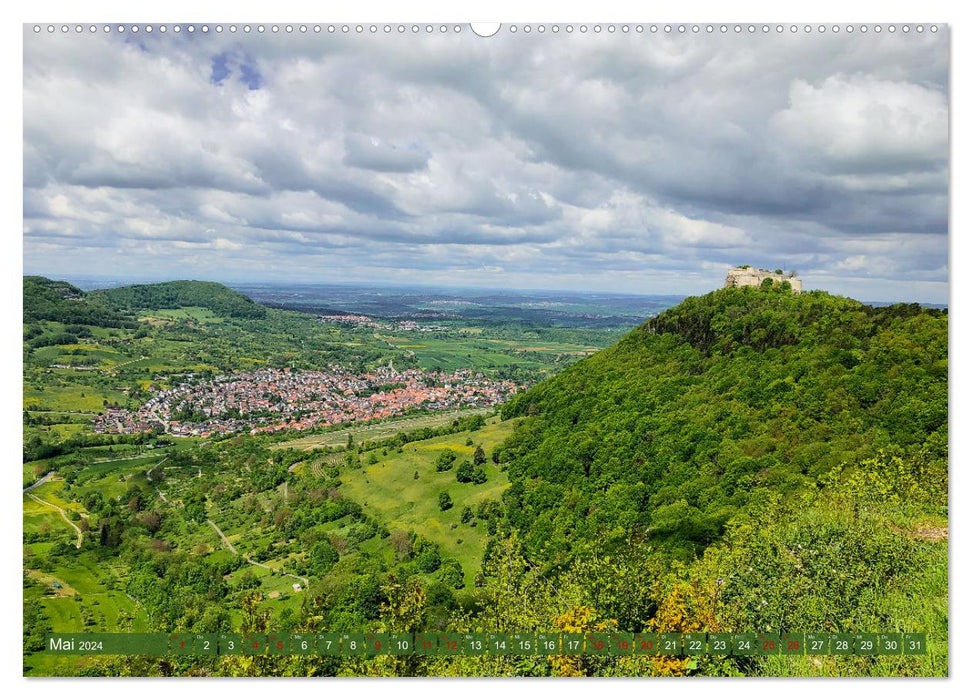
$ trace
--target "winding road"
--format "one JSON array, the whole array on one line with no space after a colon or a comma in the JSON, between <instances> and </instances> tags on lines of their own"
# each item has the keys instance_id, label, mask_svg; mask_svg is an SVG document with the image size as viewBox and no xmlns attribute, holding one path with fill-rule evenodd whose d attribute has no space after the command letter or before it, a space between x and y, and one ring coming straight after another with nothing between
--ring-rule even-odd
<instances>
[{"instance_id":1,"label":"winding road","mask_svg":"<svg viewBox=\"0 0 971 700\"><path fill-rule=\"evenodd\" d=\"M27 493L27 489L25 489L25 495L44 505L45 505L58 511L63 519L73 528L77 531L77 537L76 548L79 549L82 547L83 539L83 533L79 527L68 518L65 511L60 507L46 501L30 493Z\"/></svg>"},{"instance_id":2,"label":"winding road","mask_svg":"<svg viewBox=\"0 0 971 700\"><path fill-rule=\"evenodd\" d=\"M277 574L294 578L302 582L305 586L309 586L309 580L301 576L273 568L265 564L256 561L245 555L240 554L219 527L211 519L207 519L207 523L214 529L224 544L232 553L240 556L251 565L256 566Z\"/></svg>"},{"instance_id":3,"label":"winding road","mask_svg":"<svg viewBox=\"0 0 971 700\"><path fill-rule=\"evenodd\" d=\"M70 526L76 530L77 536L76 548L80 549L83 542L83 533L77 525L68 518L65 511L60 507L46 501L28 492L48 482L57 472L49 472L32 484L23 488L23 494L42 504L58 511L61 516Z\"/></svg>"}]
</instances>

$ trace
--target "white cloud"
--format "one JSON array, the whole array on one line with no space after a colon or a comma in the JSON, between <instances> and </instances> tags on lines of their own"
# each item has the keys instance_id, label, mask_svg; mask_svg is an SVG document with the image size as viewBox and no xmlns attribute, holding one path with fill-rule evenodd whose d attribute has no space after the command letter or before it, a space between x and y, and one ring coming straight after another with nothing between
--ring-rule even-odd
<instances>
[{"instance_id":1,"label":"white cloud","mask_svg":"<svg viewBox=\"0 0 971 700\"><path fill-rule=\"evenodd\" d=\"M824 171L861 176L872 175L884 181L889 176L897 176L899 184L906 184L901 176L914 172L939 171L947 156L948 142L948 108L946 96L942 91L910 82L881 80L869 75L835 75L827 78L817 86L799 78L793 81L790 90L790 106L773 117L774 135L782 139L783 148L805 151Z\"/></svg>"},{"instance_id":2,"label":"white cloud","mask_svg":"<svg viewBox=\"0 0 971 700\"><path fill-rule=\"evenodd\" d=\"M232 278L384 279L542 286L587 285L636 291L696 292L719 283L723 266L744 262L776 267L789 262L822 277L847 271L859 257L879 256L886 274L945 287L947 258L947 36L765 36L536 36L327 37L317 36L47 36L26 32L24 58L24 259L28 271L55 274L142 274ZM185 250L208 251L195 259Z\"/></svg>"}]
</instances>

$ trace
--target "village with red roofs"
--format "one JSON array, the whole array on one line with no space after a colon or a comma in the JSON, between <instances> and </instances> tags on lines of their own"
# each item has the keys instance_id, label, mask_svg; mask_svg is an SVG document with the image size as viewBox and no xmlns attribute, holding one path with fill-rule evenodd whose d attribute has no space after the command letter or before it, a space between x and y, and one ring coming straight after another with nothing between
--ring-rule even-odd
<instances>
[{"instance_id":1,"label":"village with red roofs","mask_svg":"<svg viewBox=\"0 0 971 700\"><path fill-rule=\"evenodd\" d=\"M473 370L463 369L452 372L437 372L412 369L398 371L389 365L364 373L356 373L333 365L323 372L289 369L263 369L203 379L189 376L185 382L156 394L137 410L108 409L94 418L94 432L124 434L153 431L184 437L201 437L245 431L252 434L309 429L352 422L383 419L419 410L432 411L462 408L480 408L501 404L524 386L508 380L495 380Z\"/></svg>"}]
</instances>

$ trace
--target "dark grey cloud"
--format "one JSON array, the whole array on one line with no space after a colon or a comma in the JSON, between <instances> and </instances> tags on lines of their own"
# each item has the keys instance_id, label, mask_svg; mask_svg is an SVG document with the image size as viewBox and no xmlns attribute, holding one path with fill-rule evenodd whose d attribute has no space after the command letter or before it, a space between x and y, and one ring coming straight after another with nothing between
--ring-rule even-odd
<instances>
[{"instance_id":1,"label":"dark grey cloud","mask_svg":"<svg viewBox=\"0 0 971 700\"><path fill-rule=\"evenodd\" d=\"M380 280L692 293L720 284L727 264L797 267L807 284L866 298L943 300L947 293L948 166L948 34L776 35L501 34L486 41L471 35L174 35L36 35L26 32L24 57L24 260L27 271L57 274L154 274L229 279Z\"/></svg>"}]
</instances>

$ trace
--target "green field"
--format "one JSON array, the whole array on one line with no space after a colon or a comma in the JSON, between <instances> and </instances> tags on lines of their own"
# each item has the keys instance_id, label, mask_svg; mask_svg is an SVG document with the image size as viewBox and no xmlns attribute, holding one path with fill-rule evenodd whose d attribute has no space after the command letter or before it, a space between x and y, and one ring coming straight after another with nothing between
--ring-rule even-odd
<instances>
[{"instance_id":1,"label":"green field","mask_svg":"<svg viewBox=\"0 0 971 700\"><path fill-rule=\"evenodd\" d=\"M551 343L530 339L513 340L492 338L466 337L464 333L456 337L435 337L430 334L414 334L399 333L392 337L382 337L391 346L413 354L421 366L450 371L464 368L487 369L505 368L516 366L538 370L546 368L564 357L586 355L596 351L595 347L566 343Z\"/></svg>"},{"instance_id":2,"label":"green field","mask_svg":"<svg viewBox=\"0 0 971 700\"><path fill-rule=\"evenodd\" d=\"M56 409L57 411L94 412L102 411L106 403L118 403L125 405L129 399L124 392L104 387L96 386L89 381L92 373L73 372L64 370L76 375L76 378L59 377L59 385L35 386L24 387L23 407L31 410L46 409Z\"/></svg>"},{"instance_id":3,"label":"green field","mask_svg":"<svg viewBox=\"0 0 971 700\"><path fill-rule=\"evenodd\" d=\"M483 429L474 432L443 436L406 445L402 454L390 453L374 465L366 465L360 470L347 470L342 473L342 489L390 529L411 530L440 545L443 551L459 561L469 583L478 568L488 535L483 525L475 527L460 522L463 506L475 506L487 499L498 500L508 485L507 475L490 462L485 465L489 480L481 485L457 482L454 469L444 472L435 472L434 461L441 452L449 448L458 454L458 460L471 459L475 447L464 444L467 436L489 454L513 431L514 422L491 419ZM454 502L453 507L444 512L439 510L437 499L440 491L447 491Z\"/></svg>"}]
</instances>

